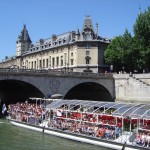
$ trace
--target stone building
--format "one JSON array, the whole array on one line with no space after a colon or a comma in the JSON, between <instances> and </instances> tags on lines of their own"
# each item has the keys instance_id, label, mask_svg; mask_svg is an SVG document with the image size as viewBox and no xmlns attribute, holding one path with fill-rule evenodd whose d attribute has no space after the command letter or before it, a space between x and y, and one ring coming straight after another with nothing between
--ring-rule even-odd
<instances>
[{"instance_id":1,"label":"stone building","mask_svg":"<svg viewBox=\"0 0 150 150\"><path fill-rule=\"evenodd\" d=\"M77 31L73 31L65 33L58 35L53 34L50 38L46 39L41 39L34 44L33 45L25 25L24 24L23 29L18 37L16 44L16 56L12 57L7 57L0 63L0 67L6 68L7 67L13 67L31 69L49 69L69 71L80 72L92 72L94 73L103 72L109 67L104 64L104 51L109 43L111 42L110 39L104 38L98 35L98 23L96 23L96 29L94 32L94 27L92 23L92 20L90 16L86 16L84 22L82 30L77 29Z\"/></svg>"}]
</instances>

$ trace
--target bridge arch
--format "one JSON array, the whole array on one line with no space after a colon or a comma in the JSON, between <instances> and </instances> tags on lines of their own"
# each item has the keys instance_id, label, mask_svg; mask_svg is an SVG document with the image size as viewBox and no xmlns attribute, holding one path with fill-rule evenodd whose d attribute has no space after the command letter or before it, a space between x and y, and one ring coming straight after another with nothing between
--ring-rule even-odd
<instances>
[{"instance_id":1,"label":"bridge arch","mask_svg":"<svg viewBox=\"0 0 150 150\"><path fill-rule=\"evenodd\" d=\"M105 101L113 101L113 99L110 93L103 85L93 82L82 82L84 83L80 83L76 85L69 90L64 97L64 99L73 99L88 100Z\"/></svg>"},{"instance_id":2,"label":"bridge arch","mask_svg":"<svg viewBox=\"0 0 150 150\"><path fill-rule=\"evenodd\" d=\"M31 83L20 80L12 79L7 79L3 80L0 80L0 100L1 98L2 102L9 103L21 101L24 101L30 97L44 97L43 93L36 87L32 84Z\"/></svg>"},{"instance_id":3,"label":"bridge arch","mask_svg":"<svg viewBox=\"0 0 150 150\"><path fill-rule=\"evenodd\" d=\"M30 85L30 87L32 87L38 91L39 91L40 95L34 95L37 97L43 97L47 98L51 96L53 94L61 94L65 96L64 98L72 98L73 93L75 93L73 98L83 99L85 94L86 95L85 99L103 101L113 101L115 98L115 85L114 78L111 76L106 76L99 74L92 74L76 73L52 72L42 72L38 70L6 70L0 69L0 82L4 80L15 80L19 82L19 81ZM82 89L82 93L80 90L77 89ZM29 95L28 98L30 96L30 92L29 91ZM81 95L80 97L78 96L77 98L77 95ZM92 94L90 96L90 93L94 93Z\"/></svg>"}]
</instances>

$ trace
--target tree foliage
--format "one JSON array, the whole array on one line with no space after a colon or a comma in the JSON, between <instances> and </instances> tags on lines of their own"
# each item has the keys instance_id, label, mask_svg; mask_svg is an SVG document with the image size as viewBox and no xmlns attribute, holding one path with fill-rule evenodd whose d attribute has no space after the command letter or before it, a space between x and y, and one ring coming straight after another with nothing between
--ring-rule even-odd
<instances>
[{"instance_id":1,"label":"tree foliage","mask_svg":"<svg viewBox=\"0 0 150 150\"><path fill-rule=\"evenodd\" d=\"M139 50L141 63L139 67L144 68L150 68L150 58L149 60L150 54L150 7L148 7L148 10L143 13L139 14L139 15L134 26L134 31L135 37L134 37L136 40L136 48L140 49Z\"/></svg>"},{"instance_id":2,"label":"tree foliage","mask_svg":"<svg viewBox=\"0 0 150 150\"><path fill-rule=\"evenodd\" d=\"M127 28L122 36L118 36L113 39L111 44L109 45L108 45L107 49L106 49L104 54L105 56L105 60L107 64L113 64L117 71L118 70L122 70L122 68L125 68L126 70L130 70L130 68L132 69L134 65L134 49L132 48L133 40L132 36L131 35L128 31ZM128 60L132 61L132 63L130 63L129 65ZM115 67L116 66L118 67Z\"/></svg>"},{"instance_id":3,"label":"tree foliage","mask_svg":"<svg viewBox=\"0 0 150 150\"><path fill-rule=\"evenodd\" d=\"M134 31L134 35L133 38L127 29L126 29L123 35L117 36L113 39L111 44L109 45L108 46L104 54L105 58L105 62L108 64L113 64L116 71L122 70L123 67L126 71L140 70L143 69L150 68L150 58L149 60L150 54L150 7L148 7L148 10L143 13L141 13L139 14L133 27Z\"/></svg>"}]
</instances>

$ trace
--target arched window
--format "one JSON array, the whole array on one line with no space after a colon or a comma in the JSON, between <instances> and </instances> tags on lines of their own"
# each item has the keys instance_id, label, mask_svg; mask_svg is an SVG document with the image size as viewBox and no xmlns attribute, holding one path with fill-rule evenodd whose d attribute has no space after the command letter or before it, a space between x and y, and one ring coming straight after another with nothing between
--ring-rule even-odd
<instances>
[{"instance_id":1,"label":"arched window","mask_svg":"<svg viewBox=\"0 0 150 150\"><path fill-rule=\"evenodd\" d=\"M86 64L90 64L90 61L91 57L90 56L86 56L85 58L86 62Z\"/></svg>"}]
</instances>

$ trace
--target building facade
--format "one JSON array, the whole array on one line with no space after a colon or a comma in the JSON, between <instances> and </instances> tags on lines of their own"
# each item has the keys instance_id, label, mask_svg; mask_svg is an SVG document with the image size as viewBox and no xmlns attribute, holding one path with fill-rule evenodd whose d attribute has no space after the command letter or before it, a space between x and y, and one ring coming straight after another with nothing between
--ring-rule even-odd
<instances>
[{"instance_id":1,"label":"building facade","mask_svg":"<svg viewBox=\"0 0 150 150\"><path fill-rule=\"evenodd\" d=\"M98 35L98 23L96 23L96 31L93 26L91 17L86 15L84 22L82 30L77 29L77 31L73 31L58 35L53 34L50 38L46 39L41 39L34 44L33 45L25 25L24 24L23 29L18 37L16 44L16 56L12 57L7 57L0 63L0 67L6 68L7 67L13 67L31 69L51 69L64 71L85 72L92 72L94 73L103 72L109 67L104 64L104 52L108 44L111 42L110 39L104 38Z\"/></svg>"}]
</instances>

